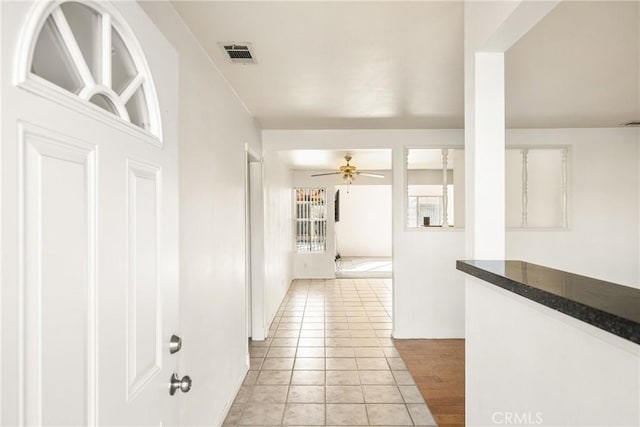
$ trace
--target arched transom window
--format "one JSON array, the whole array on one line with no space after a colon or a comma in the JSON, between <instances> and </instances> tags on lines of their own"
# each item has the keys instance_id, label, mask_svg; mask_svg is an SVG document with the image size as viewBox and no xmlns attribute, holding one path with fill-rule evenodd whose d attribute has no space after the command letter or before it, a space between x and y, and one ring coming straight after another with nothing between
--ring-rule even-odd
<instances>
[{"instance_id":1,"label":"arched transom window","mask_svg":"<svg viewBox=\"0 0 640 427\"><path fill-rule=\"evenodd\" d=\"M55 85L56 89L63 88L67 95L71 94L89 109L95 112L97 107L161 139L161 130L159 112L155 90L143 53L133 34L116 11L105 8L105 3L59 1L50 4L38 20L30 45L30 56L25 60L22 80L37 85Z\"/></svg>"}]
</instances>

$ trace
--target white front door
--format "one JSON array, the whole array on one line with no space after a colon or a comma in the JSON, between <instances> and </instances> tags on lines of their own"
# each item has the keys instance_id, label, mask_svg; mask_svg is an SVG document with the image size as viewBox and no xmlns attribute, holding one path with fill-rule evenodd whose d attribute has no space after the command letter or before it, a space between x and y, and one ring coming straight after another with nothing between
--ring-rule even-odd
<instances>
[{"instance_id":1,"label":"white front door","mask_svg":"<svg viewBox=\"0 0 640 427\"><path fill-rule=\"evenodd\" d=\"M169 378L177 370L179 353L169 354L169 338L178 332L178 219L176 114L177 96L177 54L135 2L78 4L1 2L1 144L2 331L1 408L2 425L178 425L178 397L169 394ZM41 27L44 35L29 54L28 31L38 33ZM160 111L155 104L155 87L167 106ZM35 57L27 70L22 70L25 55Z\"/></svg>"}]
</instances>

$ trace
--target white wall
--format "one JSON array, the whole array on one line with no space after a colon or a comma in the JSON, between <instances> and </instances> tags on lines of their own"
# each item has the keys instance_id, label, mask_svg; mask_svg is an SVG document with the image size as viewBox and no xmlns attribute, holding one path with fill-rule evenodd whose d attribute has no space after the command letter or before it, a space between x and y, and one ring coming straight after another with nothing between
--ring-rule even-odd
<instances>
[{"instance_id":1,"label":"white wall","mask_svg":"<svg viewBox=\"0 0 640 427\"><path fill-rule=\"evenodd\" d=\"M455 261L464 258L464 230L459 228L428 228L406 229L406 181L404 162L405 156L404 147L395 146L393 153L394 183L393 198L393 274L394 296L393 337L398 338L464 338L464 278L459 275L455 269ZM431 131L420 138L420 143L436 147L461 145L463 141L463 131Z\"/></svg>"},{"instance_id":2,"label":"white wall","mask_svg":"<svg viewBox=\"0 0 640 427\"><path fill-rule=\"evenodd\" d=\"M180 221L180 291L181 331L175 331L183 337L184 346L179 354L181 362L180 373L190 375L195 383L187 398L182 399L181 425L221 425L226 408L231 402L246 372L247 348L245 321L245 141L255 151L261 151L260 134L254 121L205 54L169 3L159 2L141 2L141 6L179 52Z\"/></svg>"},{"instance_id":3,"label":"white wall","mask_svg":"<svg viewBox=\"0 0 640 427\"><path fill-rule=\"evenodd\" d=\"M334 187L340 190L340 221L335 226L336 250L344 257L358 256L385 257L390 257L392 253L392 187L388 185L343 185Z\"/></svg>"},{"instance_id":4,"label":"white wall","mask_svg":"<svg viewBox=\"0 0 640 427\"><path fill-rule=\"evenodd\" d=\"M466 293L466 322L467 328L466 351L466 393L467 397L466 422L467 426L512 425L571 426L640 426L640 346L502 289L474 278L468 278ZM528 417L530 422L504 423L506 413Z\"/></svg>"},{"instance_id":5,"label":"white wall","mask_svg":"<svg viewBox=\"0 0 640 427\"><path fill-rule=\"evenodd\" d=\"M444 146L459 147L463 145L463 130L263 130L263 147L264 151L319 148L341 150L364 148L381 148L392 149L393 163L392 189L393 205L392 210L393 224L392 239L394 263L393 268L394 326L393 335L397 338L448 338L464 336L464 278L455 271L455 260L464 258L464 234L459 230L428 229L406 230L404 217L405 195L404 171L405 147L439 148ZM294 185L298 185L298 172L294 176ZM327 268L333 270L333 260ZM297 264L295 268L297 278L298 270Z\"/></svg>"},{"instance_id":6,"label":"white wall","mask_svg":"<svg viewBox=\"0 0 640 427\"><path fill-rule=\"evenodd\" d=\"M265 210L264 239L265 248L264 253L264 299L265 331L267 334L270 325L292 281L293 229L292 215L293 211L292 172L280 159L275 153L265 152L263 160L264 203Z\"/></svg>"},{"instance_id":7,"label":"white wall","mask_svg":"<svg viewBox=\"0 0 640 427\"><path fill-rule=\"evenodd\" d=\"M506 145L570 145L569 164L569 230L507 230L507 258L524 260L634 286L638 283L639 255L638 160L639 130L621 129L508 130L506 136ZM464 258L464 230L406 230L404 224L404 147L438 147L442 145L462 146L462 131L412 130L386 130L266 131L262 132L264 150L303 148L345 149L352 148L394 148L393 211L394 298L395 303L394 336L400 338L418 337L425 338L464 336L464 299L463 278L455 272L455 260ZM326 269L331 272L334 264L329 259Z\"/></svg>"},{"instance_id":8,"label":"white wall","mask_svg":"<svg viewBox=\"0 0 640 427\"><path fill-rule=\"evenodd\" d=\"M639 155L640 129L626 128L608 129L559 129L507 130L507 142L508 146L527 145L533 146L554 145L569 145L569 210L567 230L508 230L506 236L506 258L519 259L631 286L640 286L640 273L638 240L640 232L638 218L640 209L638 195L640 184L638 161Z\"/></svg>"}]
</instances>

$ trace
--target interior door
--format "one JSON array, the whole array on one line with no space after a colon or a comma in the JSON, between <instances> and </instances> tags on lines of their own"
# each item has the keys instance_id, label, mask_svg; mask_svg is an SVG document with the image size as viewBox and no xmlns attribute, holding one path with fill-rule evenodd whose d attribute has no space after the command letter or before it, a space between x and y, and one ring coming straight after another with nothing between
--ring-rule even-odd
<instances>
[{"instance_id":1,"label":"interior door","mask_svg":"<svg viewBox=\"0 0 640 427\"><path fill-rule=\"evenodd\" d=\"M84 55L81 20L85 9L50 3L4 2L0 5L2 68L1 116L2 316L1 416L3 425L178 425L178 398L169 394L170 378L177 370L179 353L169 353L171 336L178 332L178 219L176 115L177 75L176 65L177 55L135 2L86 4L99 26L102 48L113 47L102 57L114 64L76 63ZM161 137L135 128L136 110L127 110L131 124L117 116L118 106L102 99L78 100L48 82L21 82L16 73L25 45L24 29L37 29L36 21L50 25L49 51L69 60L68 68L85 81L114 84L118 76L116 58L121 41L127 42L124 24L136 29L135 35L145 49L159 97L170 106L163 108ZM53 22L33 16L55 14ZM147 91L151 76L144 76ZM136 54L131 46L123 53ZM55 74L41 74L55 80Z\"/></svg>"}]
</instances>

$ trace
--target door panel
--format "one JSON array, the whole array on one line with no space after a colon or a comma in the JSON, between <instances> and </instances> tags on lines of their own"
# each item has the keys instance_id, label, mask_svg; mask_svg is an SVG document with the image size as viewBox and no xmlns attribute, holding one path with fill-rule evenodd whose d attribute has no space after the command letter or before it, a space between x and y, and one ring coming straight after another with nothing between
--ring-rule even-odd
<instances>
[{"instance_id":1,"label":"door panel","mask_svg":"<svg viewBox=\"0 0 640 427\"><path fill-rule=\"evenodd\" d=\"M158 268L160 233L160 168L128 161L128 211L127 218L129 239L128 246L129 259L128 306L128 343L129 400L157 373L161 366L162 332L160 321L160 296Z\"/></svg>"},{"instance_id":2,"label":"door panel","mask_svg":"<svg viewBox=\"0 0 640 427\"><path fill-rule=\"evenodd\" d=\"M25 202L25 257L24 305L25 375L25 422L29 425L85 424L94 422L95 381L95 305L94 246L95 214L92 204L95 194L93 149L59 142L31 132L23 132L25 157L22 198Z\"/></svg>"}]
</instances>

